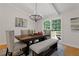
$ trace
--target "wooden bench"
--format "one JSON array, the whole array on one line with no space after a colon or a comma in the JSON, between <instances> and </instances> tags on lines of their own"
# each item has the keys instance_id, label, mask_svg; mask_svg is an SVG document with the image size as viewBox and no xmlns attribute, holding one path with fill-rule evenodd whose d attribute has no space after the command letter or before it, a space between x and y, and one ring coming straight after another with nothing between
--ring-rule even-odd
<instances>
[{"instance_id":1,"label":"wooden bench","mask_svg":"<svg viewBox=\"0 0 79 59\"><path fill-rule=\"evenodd\" d=\"M31 55L36 56L44 56L49 55L55 51L57 50L57 44L58 40L56 39L49 39L45 40L41 42L31 45L30 48L31 49L33 54Z\"/></svg>"}]
</instances>

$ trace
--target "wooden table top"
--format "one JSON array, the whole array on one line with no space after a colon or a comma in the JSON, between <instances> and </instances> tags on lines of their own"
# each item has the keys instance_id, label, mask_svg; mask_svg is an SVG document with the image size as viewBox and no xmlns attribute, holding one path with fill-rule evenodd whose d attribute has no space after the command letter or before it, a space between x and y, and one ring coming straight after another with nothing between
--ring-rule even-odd
<instances>
[{"instance_id":1,"label":"wooden table top","mask_svg":"<svg viewBox=\"0 0 79 59\"><path fill-rule=\"evenodd\" d=\"M27 40L25 41L34 40L36 38L44 37L44 35L19 35L15 36L15 38L22 41Z\"/></svg>"}]
</instances>

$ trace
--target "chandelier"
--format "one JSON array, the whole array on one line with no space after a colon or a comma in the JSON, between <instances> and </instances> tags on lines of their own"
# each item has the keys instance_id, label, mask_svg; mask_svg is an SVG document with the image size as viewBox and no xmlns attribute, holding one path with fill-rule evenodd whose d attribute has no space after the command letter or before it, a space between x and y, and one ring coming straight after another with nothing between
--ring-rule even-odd
<instances>
[{"instance_id":1,"label":"chandelier","mask_svg":"<svg viewBox=\"0 0 79 59\"><path fill-rule=\"evenodd\" d=\"M35 14L33 14L29 16L30 18L31 19L35 21L36 23L37 21L42 19L42 16L38 14L37 13L37 2L35 5Z\"/></svg>"}]
</instances>

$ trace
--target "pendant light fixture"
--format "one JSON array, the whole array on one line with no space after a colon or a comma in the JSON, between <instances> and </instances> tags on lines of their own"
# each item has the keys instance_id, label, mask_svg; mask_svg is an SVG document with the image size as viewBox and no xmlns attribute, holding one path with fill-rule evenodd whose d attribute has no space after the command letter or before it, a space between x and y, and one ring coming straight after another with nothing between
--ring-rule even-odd
<instances>
[{"instance_id":1,"label":"pendant light fixture","mask_svg":"<svg viewBox=\"0 0 79 59\"><path fill-rule=\"evenodd\" d=\"M37 21L42 19L42 16L38 14L37 13L37 3L35 3L35 13L28 17L31 17L29 18L35 21L36 23Z\"/></svg>"}]
</instances>

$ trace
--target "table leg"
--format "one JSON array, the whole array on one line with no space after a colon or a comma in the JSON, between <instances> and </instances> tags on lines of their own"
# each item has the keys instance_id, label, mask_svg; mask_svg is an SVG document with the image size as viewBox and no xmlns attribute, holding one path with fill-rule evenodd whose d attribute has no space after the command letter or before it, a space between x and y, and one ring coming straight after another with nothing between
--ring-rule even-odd
<instances>
[{"instance_id":1,"label":"table leg","mask_svg":"<svg viewBox=\"0 0 79 59\"><path fill-rule=\"evenodd\" d=\"M47 38L45 37L41 37L40 39L39 37L39 42L43 41Z\"/></svg>"},{"instance_id":2,"label":"table leg","mask_svg":"<svg viewBox=\"0 0 79 59\"><path fill-rule=\"evenodd\" d=\"M29 42L30 41L26 42L27 45L28 46L23 49L24 53L26 56L29 55Z\"/></svg>"},{"instance_id":3,"label":"table leg","mask_svg":"<svg viewBox=\"0 0 79 59\"><path fill-rule=\"evenodd\" d=\"M35 40L33 40L32 43L33 45L35 42Z\"/></svg>"}]
</instances>

